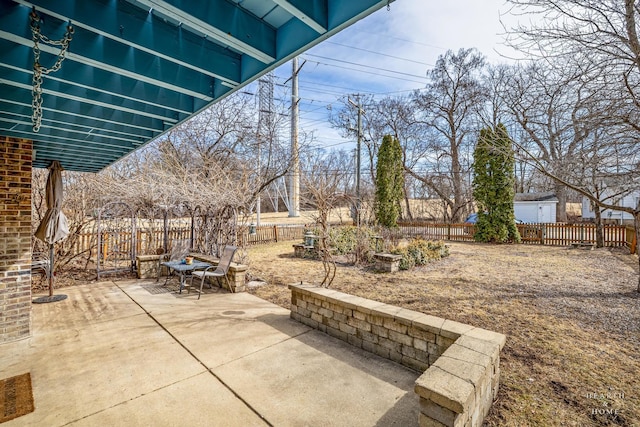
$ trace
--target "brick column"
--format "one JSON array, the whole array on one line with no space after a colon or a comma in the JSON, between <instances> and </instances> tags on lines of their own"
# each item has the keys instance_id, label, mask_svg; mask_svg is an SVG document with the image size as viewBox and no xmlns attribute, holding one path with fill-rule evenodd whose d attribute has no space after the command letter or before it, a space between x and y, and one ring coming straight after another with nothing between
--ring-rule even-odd
<instances>
[{"instance_id":1,"label":"brick column","mask_svg":"<svg viewBox=\"0 0 640 427\"><path fill-rule=\"evenodd\" d=\"M31 323L31 212L32 141L0 136L0 305L0 344L29 336Z\"/></svg>"}]
</instances>

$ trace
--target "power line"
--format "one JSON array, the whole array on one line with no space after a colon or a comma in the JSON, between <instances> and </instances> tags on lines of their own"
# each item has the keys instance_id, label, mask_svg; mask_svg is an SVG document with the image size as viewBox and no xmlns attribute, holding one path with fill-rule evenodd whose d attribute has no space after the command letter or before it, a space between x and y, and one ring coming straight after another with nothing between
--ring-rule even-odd
<instances>
[{"instance_id":1,"label":"power line","mask_svg":"<svg viewBox=\"0 0 640 427\"><path fill-rule=\"evenodd\" d=\"M351 87L340 86L323 83L322 82L308 81L303 80L302 82L305 84L320 85L333 88L342 89L348 91L349 93L358 92L364 92L360 90L355 90Z\"/></svg>"},{"instance_id":2,"label":"power line","mask_svg":"<svg viewBox=\"0 0 640 427\"><path fill-rule=\"evenodd\" d=\"M343 96L349 93L357 93L375 95L387 95L411 92L424 89L423 86L417 88L385 92L378 92L367 89L334 85L322 82L318 82L309 80L301 80L299 81L305 85L298 86L312 92L313 92ZM398 79L424 85L425 82L419 82L399 77L375 73L369 72L364 70L348 67L344 67L333 64L326 63L318 61L309 60L309 62L313 62L319 65L332 66L338 68L361 72L384 77ZM303 98L311 101L315 101L327 103L331 103L335 100L325 101L309 98ZM347 92L327 91L326 89L327 87L339 89ZM394 73L400 73L392 70L379 69L381 70ZM306 85L315 85L321 87L317 89ZM276 76L278 79L285 80L286 77ZM277 83L278 86L287 87L283 83ZM349 63L347 61L335 60L332 61ZM366 65L353 63L362 67L367 67ZM425 78L427 77L417 76L421 78Z\"/></svg>"},{"instance_id":3,"label":"power line","mask_svg":"<svg viewBox=\"0 0 640 427\"><path fill-rule=\"evenodd\" d=\"M426 82L417 81L400 77L389 75L381 74L349 67L342 66L334 64L330 64L321 62L320 61L307 59L308 62L312 62L321 65L327 66L354 71L377 76L396 79L420 84L424 84Z\"/></svg>"},{"instance_id":4,"label":"power line","mask_svg":"<svg viewBox=\"0 0 640 427\"><path fill-rule=\"evenodd\" d=\"M321 89L310 88L307 86L298 86L301 88L306 88L311 91L325 93L332 93L342 95L346 94L343 92L327 92L324 88L328 87L332 88L341 89L349 93L374 94L380 94L377 92L372 92L361 88L355 89L357 88L342 86L334 85L326 83L300 79L299 81L305 85L314 85L321 86ZM286 78L277 76L277 78L285 79ZM282 84L277 84L280 86L285 86Z\"/></svg>"},{"instance_id":5,"label":"power line","mask_svg":"<svg viewBox=\"0 0 640 427\"><path fill-rule=\"evenodd\" d=\"M325 41L326 44L331 44L348 48L350 49L362 51L373 54L387 57L404 61L411 62L416 64L434 67L435 65L419 61L401 57L396 56L387 54L366 49L339 43L330 41Z\"/></svg>"},{"instance_id":6,"label":"power line","mask_svg":"<svg viewBox=\"0 0 640 427\"><path fill-rule=\"evenodd\" d=\"M386 39L393 39L404 42L414 44L421 45L427 47L438 49L445 51L449 50L444 47L429 44L407 39L389 35L388 34L382 35L380 33L376 33L363 30L356 28L352 28L351 31L361 32L362 33L367 34Z\"/></svg>"},{"instance_id":7,"label":"power line","mask_svg":"<svg viewBox=\"0 0 640 427\"><path fill-rule=\"evenodd\" d=\"M378 67L374 67L369 65L337 59L332 58L319 55L311 54L307 53L306 55L309 56L322 59L327 60L363 67L374 69L380 71L388 72L405 76L412 77L427 79L426 75L422 76L409 73L406 73L395 70L391 70Z\"/></svg>"}]
</instances>

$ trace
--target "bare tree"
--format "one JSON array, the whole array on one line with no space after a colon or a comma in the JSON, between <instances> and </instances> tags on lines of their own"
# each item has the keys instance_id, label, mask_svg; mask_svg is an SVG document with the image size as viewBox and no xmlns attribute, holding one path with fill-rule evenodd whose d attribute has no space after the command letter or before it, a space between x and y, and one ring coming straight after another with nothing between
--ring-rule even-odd
<instances>
[{"instance_id":1,"label":"bare tree","mask_svg":"<svg viewBox=\"0 0 640 427\"><path fill-rule=\"evenodd\" d=\"M308 156L305 162L307 166L303 175L302 196L306 204L318 210L315 220L319 230L318 252L324 268L324 275L320 286L329 287L334 279L336 272L336 264L331 251L329 214L331 210L351 201L349 195L341 191L343 178L341 171L344 165L345 153L337 152L331 152L327 154L316 152L315 155Z\"/></svg>"},{"instance_id":2,"label":"bare tree","mask_svg":"<svg viewBox=\"0 0 640 427\"><path fill-rule=\"evenodd\" d=\"M637 29L640 18L640 7L634 0L604 0L600 1L564 0L508 0L513 6L512 13L528 14L530 24L519 26L511 30L509 41L511 45L531 55L536 55L546 60L557 58L561 60L552 62L563 66L570 63L584 81L598 81L604 98L610 102L607 112L594 119L603 123L612 123L622 140L629 141L631 146L637 146L640 117L640 101L638 97L640 80L640 42ZM566 178L555 174L539 164L538 169L590 199L593 204L601 209L613 209L631 213L635 219L636 241L640 250L640 206L625 208L602 202L599 196ZM637 156L627 159L626 171L640 170ZM637 173L631 180L638 188ZM610 189L608 193L618 193L617 189ZM615 181L609 178L608 185ZM640 275L638 288L640 292Z\"/></svg>"},{"instance_id":3,"label":"bare tree","mask_svg":"<svg viewBox=\"0 0 640 427\"><path fill-rule=\"evenodd\" d=\"M272 183L287 173L291 161L289 151L275 140L268 143L262 140L257 128L255 105L243 94L229 97L196 117L173 130L158 141L98 175L102 182L95 196L103 204L109 201L118 200L126 203L137 211L152 217L182 216L199 217L199 230L206 235L196 240L204 245L199 249L205 252L217 252L226 243L237 243L238 236L252 211L259 194ZM268 130L276 133L275 124Z\"/></svg>"},{"instance_id":4,"label":"bare tree","mask_svg":"<svg viewBox=\"0 0 640 427\"><path fill-rule=\"evenodd\" d=\"M378 100L371 96L357 98L359 104L367 113L362 117L364 140L367 149L370 176L374 176L375 160L381 139L386 133L397 137L403 147L407 185L413 180L419 181L446 204L445 216L459 222L470 206L471 199L470 186L471 155L476 134L481 126L478 114L479 104L484 103L486 94L481 79L485 58L474 49L461 49L456 53L449 51L439 58L434 69L427 72L431 81L423 91L416 91L411 97L388 97ZM344 98L344 107L332 112L331 122L347 136L357 137L356 117L358 111ZM408 187L405 187L405 210L411 217L411 210L408 198Z\"/></svg>"},{"instance_id":5,"label":"bare tree","mask_svg":"<svg viewBox=\"0 0 640 427\"><path fill-rule=\"evenodd\" d=\"M606 69L620 76L624 76L633 68L640 72L640 44L637 28L640 17L640 7L632 0L506 0L512 5L511 14L527 16L529 25L520 25L510 30L508 41L512 46L531 55L535 55L545 58L562 57L566 60L573 59L582 64L590 64L601 70Z\"/></svg>"},{"instance_id":6,"label":"bare tree","mask_svg":"<svg viewBox=\"0 0 640 427\"><path fill-rule=\"evenodd\" d=\"M365 113L361 115L364 148L366 152L368 177L375 177L375 167L378 150L384 136L388 134L398 139L402 144L406 141L419 139L424 126L418 122L415 116L416 109L410 97L387 97L377 100L372 95L364 96L355 95L341 98L342 107L333 109L330 118L332 125L341 131L343 136L357 139L357 110L349 100L355 98ZM370 189L373 185L373 180L369 179L367 183ZM408 200L406 202L408 209Z\"/></svg>"},{"instance_id":7,"label":"bare tree","mask_svg":"<svg viewBox=\"0 0 640 427\"><path fill-rule=\"evenodd\" d=\"M524 132L523 138L518 143L525 147L531 142L531 147L527 147L551 173L566 180L580 170L579 155L584 146L592 141L594 125L593 118L595 103L591 89L577 74L563 75L552 68L537 64L530 64L523 66L514 66L506 87L502 94L506 107L516 122ZM556 180L553 190L559 199L556 216L559 221L566 221L567 187ZM576 181L580 183L581 177L577 177Z\"/></svg>"},{"instance_id":8,"label":"bare tree","mask_svg":"<svg viewBox=\"0 0 640 427\"><path fill-rule=\"evenodd\" d=\"M461 49L456 53L449 51L439 58L434 69L427 73L430 81L424 91L415 91L413 99L419 111L417 115L422 123L428 126L428 134L424 140L414 141L414 145L408 148L405 166L406 171L413 177L429 186L446 203L452 221L461 221L470 204L469 175L474 139L480 125L478 117L477 105L486 101L486 90L481 81L481 75L485 62L484 58L476 49Z\"/></svg>"}]
</instances>

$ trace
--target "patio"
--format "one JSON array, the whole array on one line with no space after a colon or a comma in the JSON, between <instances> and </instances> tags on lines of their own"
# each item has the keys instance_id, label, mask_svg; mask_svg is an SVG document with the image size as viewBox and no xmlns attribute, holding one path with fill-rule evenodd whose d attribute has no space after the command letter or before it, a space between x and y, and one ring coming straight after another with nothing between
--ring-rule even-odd
<instances>
[{"instance_id":1,"label":"patio","mask_svg":"<svg viewBox=\"0 0 640 427\"><path fill-rule=\"evenodd\" d=\"M207 292L198 302L196 293L178 295L160 288L156 281L99 282L65 289L68 299L59 303L33 305L32 337L4 345L0 358L0 379L31 372L35 411L10 421L5 425L151 425L290 426L313 425L333 426L416 425L418 420L418 399L413 390L418 373L354 347L290 319L289 311L246 293Z\"/></svg>"}]
</instances>

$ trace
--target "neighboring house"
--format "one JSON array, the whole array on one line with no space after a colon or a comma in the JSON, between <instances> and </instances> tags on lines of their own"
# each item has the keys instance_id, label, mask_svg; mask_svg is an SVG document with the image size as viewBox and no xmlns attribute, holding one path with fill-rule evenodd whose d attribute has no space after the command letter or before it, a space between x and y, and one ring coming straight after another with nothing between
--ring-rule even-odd
<instances>
[{"instance_id":1,"label":"neighboring house","mask_svg":"<svg viewBox=\"0 0 640 427\"><path fill-rule=\"evenodd\" d=\"M556 210L558 199L554 192L545 192L543 193L516 193L514 199L514 211L516 219L520 220L526 223L556 223Z\"/></svg>"},{"instance_id":2,"label":"neighboring house","mask_svg":"<svg viewBox=\"0 0 640 427\"><path fill-rule=\"evenodd\" d=\"M606 203L618 206L628 207L635 209L640 202L640 190L636 190L622 197L614 198L605 201ZM605 221L610 222L614 222L622 224L632 222L634 219L631 213L616 210L606 209L602 211L601 217ZM595 219L595 213L589 199L583 196L582 205L582 219Z\"/></svg>"}]
</instances>

